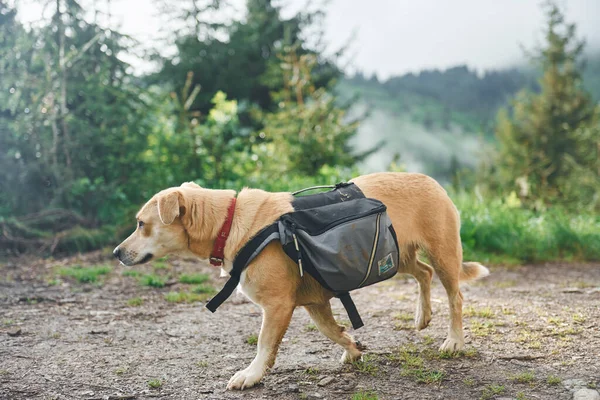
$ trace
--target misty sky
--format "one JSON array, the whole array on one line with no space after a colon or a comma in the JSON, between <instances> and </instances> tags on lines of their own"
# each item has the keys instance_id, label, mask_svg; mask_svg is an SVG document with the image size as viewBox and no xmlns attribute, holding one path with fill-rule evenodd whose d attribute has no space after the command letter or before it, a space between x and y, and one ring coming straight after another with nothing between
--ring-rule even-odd
<instances>
[{"instance_id":1,"label":"misty sky","mask_svg":"<svg viewBox=\"0 0 600 400\"><path fill-rule=\"evenodd\" d=\"M479 69L508 66L524 62L520 45L530 48L542 39L543 15L538 0L332 0L327 8L326 37L332 50L342 45L356 32L356 36L350 51L353 56L352 65L368 73L376 72L382 78L395 74L417 71L426 68L442 68L465 63ZM111 25L149 45L155 42L162 22L151 0L112 0L111 5ZM598 49L600 45L600 0L563 0L558 3L564 6L568 20L577 23L579 35L588 41L588 48ZM25 0L20 7L20 19L26 22L39 19L41 7L31 0ZM280 3L286 4L286 14L304 6L306 0L288 0ZM128 59L139 71L147 68L142 62ZM244 0L233 0L239 10Z\"/></svg>"}]
</instances>

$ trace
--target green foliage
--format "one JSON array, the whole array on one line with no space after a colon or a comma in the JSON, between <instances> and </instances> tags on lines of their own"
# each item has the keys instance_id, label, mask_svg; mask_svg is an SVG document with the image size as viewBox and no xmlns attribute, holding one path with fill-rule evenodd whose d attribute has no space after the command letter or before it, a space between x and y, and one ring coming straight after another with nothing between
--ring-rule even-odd
<instances>
[{"instance_id":1,"label":"green foliage","mask_svg":"<svg viewBox=\"0 0 600 400\"><path fill-rule=\"evenodd\" d=\"M507 257L523 262L540 262L559 259L592 261L600 259L600 216L592 213L571 214L559 208L554 208L543 213L522 208L518 199L513 198L490 200L479 200L475 194L463 193L452 197L461 213L461 236L466 260L473 259L485 262L490 260L499 261Z\"/></svg>"},{"instance_id":2,"label":"green foliage","mask_svg":"<svg viewBox=\"0 0 600 400\"><path fill-rule=\"evenodd\" d=\"M246 340L247 343L251 345L257 345L258 341L258 336L255 334L251 334Z\"/></svg>"},{"instance_id":3,"label":"green foliage","mask_svg":"<svg viewBox=\"0 0 600 400\"><path fill-rule=\"evenodd\" d=\"M492 399L494 396L505 393L505 387L502 385L492 384L488 384L490 385L485 386L483 391L482 392L481 400L487 400Z\"/></svg>"},{"instance_id":4,"label":"green foliage","mask_svg":"<svg viewBox=\"0 0 600 400\"><path fill-rule=\"evenodd\" d=\"M278 110L271 113L259 113L257 118L262 120L264 125L259 135L268 143L258 146L258 152L266 153L264 159L277 160L265 166L265 170L277 174L290 170L300 174L316 176L324 165L350 167L370 153L370 151L360 154L350 147L350 141L356 134L358 121L347 123L346 109L336 104L336 97L324 88L315 88L313 68L317 65L317 56L310 54L299 55L297 46L287 46L280 52L278 61L273 68L277 72L272 72L270 76L279 75L275 80L283 82L283 88L271 93L278 106Z\"/></svg>"},{"instance_id":5,"label":"green foliage","mask_svg":"<svg viewBox=\"0 0 600 400\"><path fill-rule=\"evenodd\" d=\"M153 389L158 389L162 387L163 383L161 380L157 379L152 379L147 382L149 387Z\"/></svg>"},{"instance_id":6,"label":"green foliage","mask_svg":"<svg viewBox=\"0 0 600 400\"><path fill-rule=\"evenodd\" d=\"M181 291L179 292L169 292L164 295L167 302L176 303L188 303L199 302L207 300L211 295L207 293L199 293L201 294L196 293L186 292Z\"/></svg>"},{"instance_id":7,"label":"green foliage","mask_svg":"<svg viewBox=\"0 0 600 400\"><path fill-rule=\"evenodd\" d=\"M140 284L144 286L148 286L157 288L161 288L165 286L165 282L166 282L165 278L162 277L154 274L148 274L141 276L139 279Z\"/></svg>"},{"instance_id":8,"label":"green foliage","mask_svg":"<svg viewBox=\"0 0 600 400\"><path fill-rule=\"evenodd\" d=\"M206 282L209 278L210 277L206 274L183 274L179 277L179 281L180 283L189 284L200 284Z\"/></svg>"},{"instance_id":9,"label":"green foliage","mask_svg":"<svg viewBox=\"0 0 600 400\"><path fill-rule=\"evenodd\" d=\"M216 289L213 287L207 284L201 284L197 285L192 288L192 292L198 294L205 294L208 296L210 296L216 293Z\"/></svg>"},{"instance_id":10,"label":"green foliage","mask_svg":"<svg viewBox=\"0 0 600 400\"><path fill-rule=\"evenodd\" d=\"M538 95L523 91L513 102L511 114L504 112L500 113L496 133L499 144L499 152L496 160L497 178L502 189L510 191L515 190L526 204L537 206L561 204L573 208L600 209L600 109L583 88L579 60L584 44L575 38L575 25L565 23L563 15L554 3L548 2L546 44L539 52L538 57L543 73L540 83L541 91Z\"/></svg>"},{"instance_id":11,"label":"green foliage","mask_svg":"<svg viewBox=\"0 0 600 400\"><path fill-rule=\"evenodd\" d=\"M353 394L351 398L353 400L377 400L379 399L377 394L373 391L360 391L358 392Z\"/></svg>"},{"instance_id":12,"label":"green foliage","mask_svg":"<svg viewBox=\"0 0 600 400\"><path fill-rule=\"evenodd\" d=\"M144 301L143 299L139 297L134 297L136 298L132 298L127 301L127 305L133 307L137 307L143 305Z\"/></svg>"},{"instance_id":13,"label":"green foliage","mask_svg":"<svg viewBox=\"0 0 600 400\"><path fill-rule=\"evenodd\" d=\"M79 265L71 267L66 268L62 268L58 271L60 275L70 277L75 279L81 283L92 283L97 282L99 277L107 274L111 271L111 267L107 266L98 266L84 267Z\"/></svg>"}]
</instances>

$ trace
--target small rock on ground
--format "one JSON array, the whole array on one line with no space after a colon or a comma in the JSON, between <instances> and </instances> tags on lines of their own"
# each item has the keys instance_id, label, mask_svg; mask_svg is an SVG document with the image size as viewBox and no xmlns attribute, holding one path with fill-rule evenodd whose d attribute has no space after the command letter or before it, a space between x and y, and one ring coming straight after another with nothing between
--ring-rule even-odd
<instances>
[{"instance_id":1,"label":"small rock on ground","mask_svg":"<svg viewBox=\"0 0 600 400\"><path fill-rule=\"evenodd\" d=\"M598 393L598 391L592 389L584 388L585 389L580 389L575 392L574 395L573 400L600 400L600 393Z\"/></svg>"},{"instance_id":2,"label":"small rock on ground","mask_svg":"<svg viewBox=\"0 0 600 400\"><path fill-rule=\"evenodd\" d=\"M326 377L322 379L318 382L318 386L324 387L325 386L332 382L334 379L334 377L329 376L331 377Z\"/></svg>"}]
</instances>

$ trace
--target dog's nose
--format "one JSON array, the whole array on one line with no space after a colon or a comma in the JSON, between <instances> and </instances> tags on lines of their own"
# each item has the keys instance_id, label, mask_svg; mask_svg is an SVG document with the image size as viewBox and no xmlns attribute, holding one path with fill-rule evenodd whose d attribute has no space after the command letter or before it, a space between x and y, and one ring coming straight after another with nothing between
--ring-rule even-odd
<instances>
[{"instance_id":1,"label":"dog's nose","mask_svg":"<svg viewBox=\"0 0 600 400\"><path fill-rule=\"evenodd\" d=\"M120 255L121 251L119 247L116 247L113 252L113 255L118 259L120 259Z\"/></svg>"}]
</instances>

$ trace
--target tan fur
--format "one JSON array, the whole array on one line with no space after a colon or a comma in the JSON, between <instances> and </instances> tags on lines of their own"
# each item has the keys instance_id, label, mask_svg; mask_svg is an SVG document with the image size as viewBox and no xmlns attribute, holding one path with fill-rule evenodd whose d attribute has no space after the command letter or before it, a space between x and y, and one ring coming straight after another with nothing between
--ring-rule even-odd
<instances>
[{"instance_id":1,"label":"tan fur","mask_svg":"<svg viewBox=\"0 0 600 400\"><path fill-rule=\"evenodd\" d=\"M378 173L359 177L352 180L367 196L378 199L386 205L397 234L402 258L399 272L413 275L419 284L419 298L415 320L416 327L423 330L431 320L430 283L435 270L447 292L450 309L450 324L448 337L440 350L456 351L462 349L464 342L462 326L462 297L458 281L475 279L488 273L486 268L475 262L463 263L460 236L460 220L458 212L445 191L436 181L422 174L398 173ZM235 374L229 382L228 389L243 389L255 385L274 362L278 347L296 307L304 305L320 331L345 349L342 362L351 362L361 357L361 352L355 341L334 321L329 302L332 295L307 274L301 278L296 264L286 256L279 243L274 242L267 246L242 275L241 290L254 302L263 308L264 315L256 357L249 367ZM122 262L127 265L139 263L149 253L155 258L171 253L191 253L203 259L208 259L217 234L225 220L230 201L235 195L234 191L204 189L193 183L184 183L181 187L167 189L156 194L138 213L137 218L146 224L117 247ZM230 270L233 258L251 237L285 213L292 211L292 196L288 193L270 193L255 189L244 189L239 193L230 235L225 248L225 269ZM432 267L417 258L419 249L425 251L431 261Z\"/></svg>"}]
</instances>

